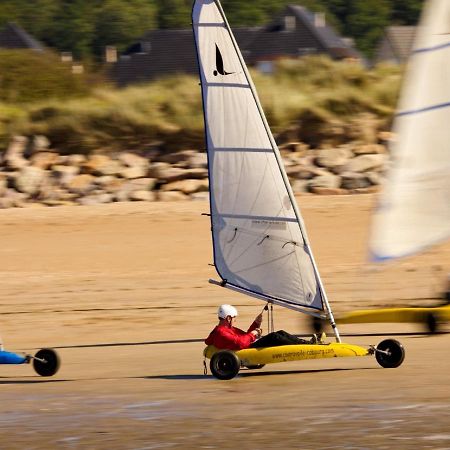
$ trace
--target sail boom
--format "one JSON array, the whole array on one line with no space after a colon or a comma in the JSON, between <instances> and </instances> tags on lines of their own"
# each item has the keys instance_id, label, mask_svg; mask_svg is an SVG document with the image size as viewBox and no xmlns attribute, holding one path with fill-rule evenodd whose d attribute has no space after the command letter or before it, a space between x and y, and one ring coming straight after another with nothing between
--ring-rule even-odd
<instances>
[{"instance_id":1,"label":"sail boom","mask_svg":"<svg viewBox=\"0 0 450 450\"><path fill-rule=\"evenodd\" d=\"M314 308L309 308L300 306L287 300L272 297L267 295L259 294L255 292L236 286L226 282L225 280L221 282L211 279L210 278L209 283L217 286L224 287L233 291L268 302L269 303L274 304L299 312L316 317L324 319L328 318L327 314L318 309Z\"/></svg>"}]
</instances>

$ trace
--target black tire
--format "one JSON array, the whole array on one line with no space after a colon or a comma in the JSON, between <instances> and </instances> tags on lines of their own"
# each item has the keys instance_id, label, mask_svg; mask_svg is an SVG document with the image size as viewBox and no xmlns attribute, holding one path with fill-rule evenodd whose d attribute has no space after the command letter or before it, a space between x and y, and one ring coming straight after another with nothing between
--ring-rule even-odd
<instances>
[{"instance_id":1,"label":"black tire","mask_svg":"<svg viewBox=\"0 0 450 450\"><path fill-rule=\"evenodd\" d=\"M257 365L252 365L246 366L247 369L254 370L263 368L266 365L264 364L261 364Z\"/></svg>"},{"instance_id":2,"label":"black tire","mask_svg":"<svg viewBox=\"0 0 450 450\"><path fill-rule=\"evenodd\" d=\"M60 359L58 355L55 350L49 348L45 348L38 351L35 355L33 361L33 367L37 374L41 376L47 377L55 375L59 369L60 365Z\"/></svg>"},{"instance_id":3,"label":"black tire","mask_svg":"<svg viewBox=\"0 0 450 450\"><path fill-rule=\"evenodd\" d=\"M220 351L214 354L211 359L210 364L210 368L213 375L217 378L221 380L228 380L234 378L238 374L240 367L240 361L238 357L233 351Z\"/></svg>"},{"instance_id":4,"label":"black tire","mask_svg":"<svg viewBox=\"0 0 450 450\"><path fill-rule=\"evenodd\" d=\"M405 351L401 343L396 340L391 339L387 339L379 343L376 350L386 351L388 354L376 351L375 356L377 361L382 367L387 368L395 368L400 366L404 360L405 356Z\"/></svg>"},{"instance_id":5,"label":"black tire","mask_svg":"<svg viewBox=\"0 0 450 450\"><path fill-rule=\"evenodd\" d=\"M428 332L432 334L436 333L438 331L439 325L436 315L432 313L430 313L426 315L426 327Z\"/></svg>"}]
</instances>

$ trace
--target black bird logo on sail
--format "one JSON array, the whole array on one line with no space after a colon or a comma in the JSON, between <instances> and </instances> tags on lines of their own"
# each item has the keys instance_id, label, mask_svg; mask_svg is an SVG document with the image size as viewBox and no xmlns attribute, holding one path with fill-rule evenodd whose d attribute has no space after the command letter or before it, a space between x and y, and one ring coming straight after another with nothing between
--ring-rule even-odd
<instances>
[{"instance_id":1,"label":"black bird logo on sail","mask_svg":"<svg viewBox=\"0 0 450 450\"><path fill-rule=\"evenodd\" d=\"M219 48L217 44L216 45L216 71L215 69L213 73L215 77L219 74L224 76L233 74L236 72L229 72L225 71L224 66L223 58Z\"/></svg>"}]
</instances>

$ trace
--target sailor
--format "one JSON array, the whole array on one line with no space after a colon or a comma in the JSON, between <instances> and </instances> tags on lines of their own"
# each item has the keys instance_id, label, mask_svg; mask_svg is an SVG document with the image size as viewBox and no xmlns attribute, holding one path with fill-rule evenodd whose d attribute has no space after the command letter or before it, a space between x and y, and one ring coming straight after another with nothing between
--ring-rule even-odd
<instances>
[{"instance_id":1,"label":"sailor","mask_svg":"<svg viewBox=\"0 0 450 450\"><path fill-rule=\"evenodd\" d=\"M231 305L225 304L219 307L218 312L219 323L211 332L204 342L208 345L212 345L219 349L239 350L252 347L253 348L278 346L283 345L314 344L321 343L326 336L323 333L320 338L314 334L311 340L305 340L290 334L283 330L276 331L262 337L261 323L263 318L261 313L257 316L246 332L234 326L234 321L238 314L237 309Z\"/></svg>"}]
</instances>

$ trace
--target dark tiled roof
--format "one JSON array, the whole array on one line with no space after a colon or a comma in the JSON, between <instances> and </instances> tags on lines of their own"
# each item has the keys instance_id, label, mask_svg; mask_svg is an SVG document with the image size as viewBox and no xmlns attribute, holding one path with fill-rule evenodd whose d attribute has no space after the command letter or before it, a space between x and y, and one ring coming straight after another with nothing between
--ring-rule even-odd
<instances>
[{"instance_id":1,"label":"dark tiled roof","mask_svg":"<svg viewBox=\"0 0 450 450\"><path fill-rule=\"evenodd\" d=\"M312 53L325 53L334 59L353 58L360 58L360 54L336 34L333 29L325 25L316 26L315 22L316 16L303 7L290 5L272 22L265 27L245 28L235 28L233 32L247 64L254 64L260 61L270 60L289 57L293 58ZM111 71L112 78L122 85L149 80L171 74L182 73L196 74L198 70L192 30L153 30L145 34L139 42L129 47ZM286 27L286 17L295 17L295 22Z\"/></svg>"},{"instance_id":2,"label":"dark tiled roof","mask_svg":"<svg viewBox=\"0 0 450 450\"><path fill-rule=\"evenodd\" d=\"M173 75L179 73L189 73L193 74L198 72L197 60L194 45L193 34L191 30L153 30L144 35L140 42L130 47L114 66L112 69L112 77L117 81L119 85L124 85L146 81L167 75Z\"/></svg>"},{"instance_id":3,"label":"dark tiled roof","mask_svg":"<svg viewBox=\"0 0 450 450\"><path fill-rule=\"evenodd\" d=\"M8 23L3 30L0 31L0 48L15 49L32 49L38 51L44 51L45 49L41 43L35 39L19 26L13 23Z\"/></svg>"},{"instance_id":4,"label":"dark tiled roof","mask_svg":"<svg viewBox=\"0 0 450 450\"><path fill-rule=\"evenodd\" d=\"M375 62L388 61L400 64L406 62L411 52L414 42L416 27L412 26L393 26L386 28L384 35L376 51Z\"/></svg>"}]
</instances>

